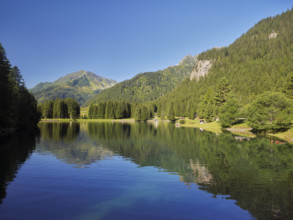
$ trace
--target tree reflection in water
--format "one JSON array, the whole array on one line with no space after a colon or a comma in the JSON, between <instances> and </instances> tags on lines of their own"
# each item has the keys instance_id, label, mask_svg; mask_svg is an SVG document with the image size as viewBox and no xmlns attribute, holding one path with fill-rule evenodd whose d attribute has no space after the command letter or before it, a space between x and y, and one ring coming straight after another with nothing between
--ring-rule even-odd
<instances>
[{"instance_id":1,"label":"tree reflection in water","mask_svg":"<svg viewBox=\"0 0 293 220\"><path fill-rule=\"evenodd\" d=\"M36 151L41 154L50 154L67 163L80 167L85 167L100 160L116 155L124 157L140 166L153 166L172 174L179 175L179 180L190 186L196 184L199 189L206 191L216 197L235 200L237 205L243 209L247 210L258 219L270 219L275 218L290 219L293 215L293 152L292 145L285 143L281 144L262 137L239 141L230 132L219 135L190 128L175 128L174 124L160 124L156 127L146 123L135 123L131 124L113 123L40 123L41 136ZM19 136L1 145L0 164L1 173L0 180L0 199L4 199L7 185L13 179L22 163L27 159L36 146L34 136Z\"/></svg>"},{"instance_id":2,"label":"tree reflection in water","mask_svg":"<svg viewBox=\"0 0 293 220\"><path fill-rule=\"evenodd\" d=\"M35 139L35 132L21 132L23 133L18 133L6 138L5 140L1 140L0 145L0 205L6 196L6 189L10 182L12 182L21 166L30 156L34 150L36 146Z\"/></svg>"},{"instance_id":3,"label":"tree reflection in water","mask_svg":"<svg viewBox=\"0 0 293 220\"><path fill-rule=\"evenodd\" d=\"M130 159L141 166L155 166L168 172L180 175L180 180L188 184L196 183L202 189L216 196L221 195L228 199L233 199L237 201L237 205L244 209L249 210L257 219L268 219L281 215L282 218L289 219L293 214L292 205L293 207L293 152L292 145L285 143L281 145L266 138L255 138L248 141L237 141L232 134L228 133L217 135L207 132L201 132L197 129L185 128L175 128L173 124L164 124L157 127L143 123L137 123L129 125L114 123L106 123L102 124L92 123L88 123L88 132L91 138L102 144L114 152Z\"/></svg>"}]
</instances>

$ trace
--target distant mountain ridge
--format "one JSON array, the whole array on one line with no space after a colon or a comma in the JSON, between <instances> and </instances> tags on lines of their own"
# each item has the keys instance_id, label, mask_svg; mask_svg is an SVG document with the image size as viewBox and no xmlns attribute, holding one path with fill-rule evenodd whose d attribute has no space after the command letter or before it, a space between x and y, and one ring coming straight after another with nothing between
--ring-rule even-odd
<instances>
[{"instance_id":1,"label":"distant mountain ridge","mask_svg":"<svg viewBox=\"0 0 293 220\"><path fill-rule=\"evenodd\" d=\"M30 90L36 98L38 102L42 102L50 99L63 98L71 97L76 99L80 104L84 104L88 100L101 91L114 85L117 83L115 80L105 78L97 75L91 72L82 70L76 72L68 74L60 78L53 82L42 82L38 84Z\"/></svg>"},{"instance_id":2,"label":"distant mountain ridge","mask_svg":"<svg viewBox=\"0 0 293 220\"><path fill-rule=\"evenodd\" d=\"M187 77L189 77L197 61L197 57L189 55L183 58L178 65L168 67L168 68L154 72L147 72L138 74L129 80L124 81L119 83L112 87L103 91L95 96L89 101L85 104L87 105L98 102L104 102L109 100L114 101L141 102L154 100L164 95L168 92L172 90L180 82Z\"/></svg>"}]
</instances>

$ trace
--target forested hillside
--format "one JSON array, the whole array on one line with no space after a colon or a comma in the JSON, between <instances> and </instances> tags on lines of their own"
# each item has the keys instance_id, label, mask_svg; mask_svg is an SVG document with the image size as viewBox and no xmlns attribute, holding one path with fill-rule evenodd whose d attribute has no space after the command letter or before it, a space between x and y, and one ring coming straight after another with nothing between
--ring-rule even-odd
<instances>
[{"instance_id":1,"label":"forested hillside","mask_svg":"<svg viewBox=\"0 0 293 220\"><path fill-rule=\"evenodd\" d=\"M189 76L195 64L196 60L193 56L186 56L178 65L169 67L163 70L160 70L156 72L148 72L139 74L129 80L124 81L108 89L103 91L97 95L91 100L87 104L95 103L100 102L104 102L109 100L114 101L141 102L154 100L162 96L173 89L180 82L185 78Z\"/></svg>"},{"instance_id":2,"label":"forested hillside","mask_svg":"<svg viewBox=\"0 0 293 220\"><path fill-rule=\"evenodd\" d=\"M211 61L212 66L208 73L197 81L195 77L193 80L187 79L171 92L165 96L157 100L160 111L167 112L170 107L171 103L173 103L176 115L192 115L199 110L199 106L203 99L208 97L217 93L216 88L224 79L231 90L230 95L235 97L239 102L239 104L244 105L250 103L260 94L266 91L279 92L284 90L290 75L293 71L293 12L292 9L282 14L262 20L228 47L219 48L215 48L202 53L198 57L198 61Z\"/></svg>"},{"instance_id":3,"label":"forested hillside","mask_svg":"<svg viewBox=\"0 0 293 220\"><path fill-rule=\"evenodd\" d=\"M0 137L10 132L18 129L25 128L36 125L39 120L40 115L37 111L37 103L35 99L31 93L27 89L21 74L19 70L16 66L12 67L9 61L6 56L5 51L0 42Z\"/></svg>"},{"instance_id":4,"label":"forested hillside","mask_svg":"<svg viewBox=\"0 0 293 220\"><path fill-rule=\"evenodd\" d=\"M103 90L112 86L116 84L116 81L98 76L91 72L86 71L82 70L77 72L66 75L51 83L49 82L43 82L38 84L30 90L34 95L38 102L44 102L44 101L58 98L62 99L69 98L73 98L77 100L80 104L84 103L96 94Z\"/></svg>"}]
</instances>

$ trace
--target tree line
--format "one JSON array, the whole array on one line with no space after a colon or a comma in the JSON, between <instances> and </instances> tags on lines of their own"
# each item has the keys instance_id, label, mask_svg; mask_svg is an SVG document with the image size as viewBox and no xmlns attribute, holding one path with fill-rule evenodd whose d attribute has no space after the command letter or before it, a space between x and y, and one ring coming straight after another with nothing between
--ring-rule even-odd
<instances>
[{"instance_id":1,"label":"tree line","mask_svg":"<svg viewBox=\"0 0 293 220\"><path fill-rule=\"evenodd\" d=\"M0 136L4 135L10 131L34 126L38 123L40 116L37 110L37 102L32 94L28 90L25 85L25 83L19 70L17 66L11 67L10 62L6 56L6 53L0 42Z\"/></svg>"},{"instance_id":2,"label":"tree line","mask_svg":"<svg viewBox=\"0 0 293 220\"><path fill-rule=\"evenodd\" d=\"M62 99L48 100L38 105L38 110L41 114L42 118L67 118L76 119L80 117L80 106L78 102L75 99L71 98L65 98L67 99Z\"/></svg>"},{"instance_id":3,"label":"tree line","mask_svg":"<svg viewBox=\"0 0 293 220\"><path fill-rule=\"evenodd\" d=\"M133 118L138 121L146 121L154 116L155 109L155 105L154 104L144 103L140 103L118 102L109 101L105 102L101 102L93 104L91 104L88 110L88 118L93 119L114 119Z\"/></svg>"}]
</instances>

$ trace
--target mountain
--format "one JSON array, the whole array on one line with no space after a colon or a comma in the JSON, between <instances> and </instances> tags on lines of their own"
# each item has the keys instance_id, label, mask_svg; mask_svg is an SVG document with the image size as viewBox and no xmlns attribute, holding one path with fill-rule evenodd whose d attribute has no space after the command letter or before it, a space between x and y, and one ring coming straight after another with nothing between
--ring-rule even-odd
<instances>
[{"instance_id":1,"label":"mountain","mask_svg":"<svg viewBox=\"0 0 293 220\"><path fill-rule=\"evenodd\" d=\"M171 66L165 69L154 72L149 72L141 73L132 78L132 79L121 82L110 88L105 90L98 94L85 104L111 100L116 101L141 102L154 100L162 96L173 89L179 83L185 78L188 77L193 69L196 62L196 57L189 55L181 60L179 64L175 66Z\"/></svg>"},{"instance_id":2,"label":"mountain","mask_svg":"<svg viewBox=\"0 0 293 220\"><path fill-rule=\"evenodd\" d=\"M60 78L53 82L42 82L38 84L30 90L38 101L38 102L42 102L49 99L64 98L68 97L75 98L80 104L84 104L88 100L101 91L114 85L117 83L116 81L98 76L91 72L80 70L80 71L72 73Z\"/></svg>"},{"instance_id":3,"label":"mountain","mask_svg":"<svg viewBox=\"0 0 293 220\"><path fill-rule=\"evenodd\" d=\"M166 110L172 102L178 114L185 115L188 108L197 110L201 95L206 94L209 89L214 91L221 79L225 78L231 88L231 94L238 99L240 104L245 105L252 102L258 94L268 91L282 91L285 84L286 84L288 75L293 74L293 9L276 16L264 19L259 22L228 47L214 48L198 55L198 61L193 70L189 78L180 83L176 88L165 96L157 100L157 104Z\"/></svg>"}]
</instances>

